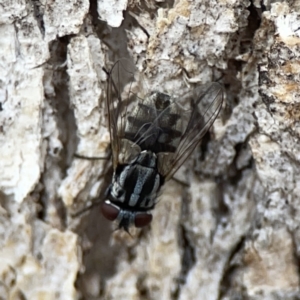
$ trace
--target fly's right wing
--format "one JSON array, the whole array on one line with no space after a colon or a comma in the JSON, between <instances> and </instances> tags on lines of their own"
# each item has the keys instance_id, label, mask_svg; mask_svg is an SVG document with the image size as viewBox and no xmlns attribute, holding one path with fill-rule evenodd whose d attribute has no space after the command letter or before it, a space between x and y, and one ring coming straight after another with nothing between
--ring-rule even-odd
<instances>
[{"instance_id":1,"label":"fly's right wing","mask_svg":"<svg viewBox=\"0 0 300 300\"><path fill-rule=\"evenodd\" d=\"M118 164L122 164L129 163L141 150L137 136L150 124L156 119L157 113L153 106L152 100L145 97L146 92L144 91L145 87L144 82L139 78L135 79L136 71L134 66L130 60L123 58L116 62L111 69L108 80L107 97L107 102L108 121L111 144L114 170L116 169Z\"/></svg>"}]
</instances>

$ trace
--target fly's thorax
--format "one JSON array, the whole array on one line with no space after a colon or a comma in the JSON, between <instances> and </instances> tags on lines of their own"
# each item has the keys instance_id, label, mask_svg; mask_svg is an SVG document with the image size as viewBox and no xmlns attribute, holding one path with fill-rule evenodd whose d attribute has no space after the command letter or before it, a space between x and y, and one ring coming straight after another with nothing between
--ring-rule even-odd
<instances>
[{"instance_id":1,"label":"fly's thorax","mask_svg":"<svg viewBox=\"0 0 300 300\"><path fill-rule=\"evenodd\" d=\"M102 206L103 215L108 219L112 221L116 220L119 224L119 228L127 228L131 225L135 225L137 227L142 227L147 225L152 221L152 216L148 211L153 209L155 205L158 193L164 182L163 178L159 173L157 167L157 158L156 154L150 151L142 151L131 164L123 165L118 165L114 173L112 183L108 189L106 200Z\"/></svg>"}]
</instances>

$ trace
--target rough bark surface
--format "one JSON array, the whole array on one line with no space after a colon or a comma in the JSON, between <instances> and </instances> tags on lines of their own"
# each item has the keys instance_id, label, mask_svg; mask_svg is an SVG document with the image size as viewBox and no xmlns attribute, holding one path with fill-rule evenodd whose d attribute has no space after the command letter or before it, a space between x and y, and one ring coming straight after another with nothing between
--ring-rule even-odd
<instances>
[{"instance_id":1,"label":"rough bark surface","mask_svg":"<svg viewBox=\"0 0 300 300\"><path fill-rule=\"evenodd\" d=\"M5 0L0 5L0 290L0 299L181 299L221 300L238 299L299 299L300 215L300 109L300 2L289 2L230 0L219 1L201 0L154 1L66 0L47 1ZM111 178L110 159L89 160L77 158L74 153L89 157L107 157L110 142L105 107L107 70L119 57L129 57L145 80L149 90L161 90L177 96L201 84L217 80L224 85L226 93L223 110L200 146L164 188L154 214L152 225L142 230L132 230L131 235L115 230L112 224L104 220L97 207L74 219L73 214L102 196Z\"/></svg>"}]
</instances>

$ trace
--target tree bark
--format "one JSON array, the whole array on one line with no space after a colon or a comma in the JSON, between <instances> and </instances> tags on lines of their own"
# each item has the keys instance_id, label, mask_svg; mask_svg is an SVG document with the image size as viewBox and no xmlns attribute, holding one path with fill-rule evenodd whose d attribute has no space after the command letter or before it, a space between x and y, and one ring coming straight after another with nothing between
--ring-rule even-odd
<instances>
[{"instance_id":1,"label":"tree bark","mask_svg":"<svg viewBox=\"0 0 300 300\"><path fill-rule=\"evenodd\" d=\"M205 299L295 299L299 298L300 204L300 157L299 128L300 87L299 83L300 7L298 2L198 1L120 1L100 0L14 1L4 1L0 7L0 206L0 299ZM136 76L143 77L146 91L159 90L177 97L202 84L218 80L224 86L225 96L222 111L202 143L175 175L164 187L154 213L152 225L144 229L132 229L130 233L114 230L114 225L103 219L98 206L75 218L75 213L97 200L101 200L112 176L109 155L110 141L105 107L107 70L120 57L128 57L136 67ZM104 159L83 159L74 154L82 156Z\"/></svg>"}]
</instances>

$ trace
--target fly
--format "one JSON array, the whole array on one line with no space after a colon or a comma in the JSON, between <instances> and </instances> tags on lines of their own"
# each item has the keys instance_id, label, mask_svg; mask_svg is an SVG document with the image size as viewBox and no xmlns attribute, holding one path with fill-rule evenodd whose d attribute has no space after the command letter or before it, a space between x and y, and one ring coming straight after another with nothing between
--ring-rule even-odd
<instances>
[{"instance_id":1,"label":"fly","mask_svg":"<svg viewBox=\"0 0 300 300\"><path fill-rule=\"evenodd\" d=\"M149 225L153 219L151 213L157 202L157 198L161 188L167 180L169 180L189 156L215 121L221 109L223 101L223 89L219 83L212 83L197 88L190 94L180 100L191 99L189 109L179 104L179 100L173 99L167 94L156 91L144 95L142 89L135 93L134 80L134 73L126 59L121 59L114 64L109 74L106 105L108 114L108 123L111 143L113 171L112 181L106 192L105 200L101 205L102 213L106 219L117 222L118 228L128 231L130 226L134 226L138 228Z\"/></svg>"}]
</instances>

